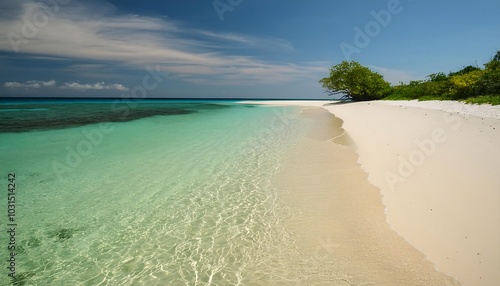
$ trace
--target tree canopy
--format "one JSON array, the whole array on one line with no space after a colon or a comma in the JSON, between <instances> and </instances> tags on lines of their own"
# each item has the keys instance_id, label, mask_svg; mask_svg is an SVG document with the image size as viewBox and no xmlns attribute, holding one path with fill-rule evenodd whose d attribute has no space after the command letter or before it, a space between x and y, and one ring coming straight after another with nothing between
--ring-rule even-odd
<instances>
[{"instance_id":1,"label":"tree canopy","mask_svg":"<svg viewBox=\"0 0 500 286\"><path fill-rule=\"evenodd\" d=\"M357 101L372 100L380 99L386 96L390 92L391 88L390 84L384 80L382 75L369 69L354 61L344 61L330 68L330 76L322 79L319 82L329 95L342 94L347 97Z\"/></svg>"}]
</instances>

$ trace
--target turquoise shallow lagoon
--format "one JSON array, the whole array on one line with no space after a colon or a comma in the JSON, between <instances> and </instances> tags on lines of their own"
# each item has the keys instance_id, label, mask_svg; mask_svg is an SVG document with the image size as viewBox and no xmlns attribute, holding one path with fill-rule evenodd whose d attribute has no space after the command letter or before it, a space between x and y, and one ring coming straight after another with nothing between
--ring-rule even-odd
<instances>
[{"instance_id":1,"label":"turquoise shallow lagoon","mask_svg":"<svg viewBox=\"0 0 500 286\"><path fill-rule=\"evenodd\" d=\"M181 102L144 102L136 105L120 102L66 102L4 103L0 105L1 132L0 137L1 180L6 183L8 173L15 172L17 187L16 202L17 246L16 284L21 285L260 285L265 282L277 285L288 285L296 280L303 254L299 253L285 225L296 213L277 199L279 191L272 186L271 179L279 168L282 153L294 142L296 135L305 125L295 118L301 109L290 107L260 107L229 102ZM1 258L8 258L6 237L2 235ZM6 202L6 194L2 192L2 201ZM3 274L0 281L7 281Z\"/></svg>"},{"instance_id":2,"label":"turquoise shallow lagoon","mask_svg":"<svg viewBox=\"0 0 500 286\"><path fill-rule=\"evenodd\" d=\"M232 101L88 101L48 101L16 102L3 100L0 105L0 183L3 189L0 195L0 214L3 230L0 236L0 285L331 285L457 285L452 279L436 271L423 255L399 236L387 225L379 191L367 181L367 174L360 168L350 138L341 127L343 121L323 109L244 104ZM10 173L15 173L15 256L7 250L12 232L8 232L8 181ZM9 280L9 260L15 258L15 280Z\"/></svg>"}]
</instances>

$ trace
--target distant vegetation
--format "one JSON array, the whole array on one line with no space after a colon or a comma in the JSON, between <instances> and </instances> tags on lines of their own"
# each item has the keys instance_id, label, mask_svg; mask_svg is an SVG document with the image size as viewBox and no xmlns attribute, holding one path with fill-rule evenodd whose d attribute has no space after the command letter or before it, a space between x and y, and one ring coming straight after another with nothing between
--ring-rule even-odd
<instances>
[{"instance_id":1,"label":"distant vegetation","mask_svg":"<svg viewBox=\"0 0 500 286\"><path fill-rule=\"evenodd\" d=\"M382 99L389 100L459 100L474 104L488 103L494 105L500 105L500 50L483 68L475 66L467 66L458 71L447 74L443 73L430 74L425 80L412 81L393 86L386 82L380 74L353 61L349 62L345 61L331 68L329 77L324 78L319 81L330 95L343 94L345 98L357 101Z\"/></svg>"}]
</instances>

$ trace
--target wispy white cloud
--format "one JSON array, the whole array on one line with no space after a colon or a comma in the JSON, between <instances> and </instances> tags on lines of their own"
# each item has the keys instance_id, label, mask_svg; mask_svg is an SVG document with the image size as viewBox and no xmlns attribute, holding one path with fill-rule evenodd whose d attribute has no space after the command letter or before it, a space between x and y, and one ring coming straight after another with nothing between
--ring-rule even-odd
<instances>
[{"instance_id":1,"label":"wispy white cloud","mask_svg":"<svg viewBox=\"0 0 500 286\"><path fill-rule=\"evenodd\" d=\"M62 61L69 60L66 58L56 57L48 56L26 56L27 59L43 60L58 61Z\"/></svg>"},{"instance_id":2,"label":"wispy white cloud","mask_svg":"<svg viewBox=\"0 0 500 286\"><path fill-rule=\"evenodd\" d=\"M0 20L0 34L12 36L0 38L0 51L13 51L13 40L17 44L20 52L38 56L110 62L142 69L147 65L160 64L162 70L174 77L187 79L191 82L204 82L210 84L244 84L290 82L305 78L318 78L318 71L324 72L323 67L310 63L279 63L233 53L250 49L269 49L273 51L294 51L293 45L285 40L272 38L262 38L250 36L206 31L186 28L181 24L167 18L156 18L133 15L120 15L115 13L108 6L101 9L94 7L90 8L85 4L71 0L71 5L61 7L59 12L48 16L46 24L37 28L33 37L23 37L23 28L26 24L23 19L33 19L34 13L43 13L42 4L25 0L22 5L22 9L18 16Z\"/></svg>"},{"instance_id":3,"label":"wispy white cloud","mask_svg":"<svg viewBox=\"0 0 500 286\"><path fill-rule=\"evenodd\" d=\"M44 81L30 80L23 83L17 82L5 82L4 86L8 88L25 88L29 89L48 88L74 89L79 90L108 90L127 91L130 89L125 86L121 84L111 83L113 84L107 84L104 82L100 82L88 84L83 84L75 82L66 82L61 85L57 85L56 80Z\"/></svg>"},{"instance_id":4,"label":"wispy white cloud","mask_svg":"<svg viewBox=\"0 0 500 286\"><path fill-rule=\"evenodd\" d=\"M280 50L284 52L291 52L296 51L292 43L283 39L268 37L265 38L239 34L233 33L215 33L210 31L202 30L194 30L193 32L199 35L206 36L208 40L212 40L223 41L225 44L230 43L232 47L239 48L264 49L271 50Z\"/></svg>"},{"instance_id":5,"label":"wispy white cloud","mask_svg":"<svg viewBox=\"0 0 500 286\"><path fill-rule=\"evenodd\" d=\"M58 88L68 89L87 90L110 90L127 91L130 89L121 84L105 84L104 82L100 82L92 84L82 84L75 82L71 82L73 83L65 83Z\"/></svg>"},{"instance_id":6,"label":"wispy white cloud","mask_svg":"<svg viewBox=\"0 0 500 286\"><path fill-rule=\"evenodd\" d=\"M57 84L55 80L44 81L30 80L24 83L14 82L5 82L4 85L5 87L14 88L34 88L49 87L53 87Z\"/></svg>"}]
</instances>

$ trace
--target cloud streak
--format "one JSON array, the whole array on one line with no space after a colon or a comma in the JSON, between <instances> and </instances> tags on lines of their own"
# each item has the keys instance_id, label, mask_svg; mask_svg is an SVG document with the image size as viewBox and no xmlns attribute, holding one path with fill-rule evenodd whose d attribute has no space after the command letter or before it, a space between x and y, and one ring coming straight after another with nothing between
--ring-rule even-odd
<instances>
[{"instance_id":1,"label":"cloud streak","mask_svg":"<svg viewBox=\"0 0 500 286\"><path fill-rule=\"evenodd\" d=\"M44 81L30 80L23 83L17 82L5 82L4 86L8 88L22 88L29 89L50 88L71 89L84 91L85 90L105 90L128 91L129 88L121 84L117 84L115 83L111 84L107 84L104 82L100 82L88 84L83 84L75 82L66 82L61 85L57 85L56 80Z\"/></svg>"},{"instance_id":2,"label":"cloud streak","mask_svg":"<svg viewBox=\"0 0 500 286\"><path fill-rule=\"evenodd\" d=\"M92 84L82 84L74 82L70 83L65 83L61 86L59 88L67 89L86 90L114 90L123 91L127 91L130 89L120 84L105 84L104 82L100 82Z\"/></svg>"},{"instance_id":3,"label":"cloud streak","mask_svg":"<svg viewBox=\"0 0 500 286\"><path fill-rule=\"evenodd\" d=\"M28 43L19 45L20 52L43 57L59 57L73 59L111 62L121 65L131 66L140 69L147 65L160 64L163 72L167 72L172 76L195 83L216 84L244 84L289 82L304 78L316 78L319 70L324 71L324 67L306 63L280 63L267 61L246 55L228 54L228 50L267 49L288 52L294 51L293 45L285 40L272 38L263 39L252 36L205 31L187 28L178 23L167 18L157 18L115 14L108 6L98 7L90 7L72 0L71 5L61 6L59 12L48 19L43 27L39 27L35 36L29 39ZM5 35L9 33L21 36L27 20L35 23L36 15L48 7L29 1L24 1L17 16L0 20L0 33ZM7 37L0 37L0 51L12 51L12 41Z\"/></svg>"},{"instance_id":4,"label":"cloud streak","mask_svg":"<svg viewBox=\"0 0 500 286\"><path fill-rule=\"evenodd\" d=\"M5 87L14 88L33 88L50 87L54 87L56 83L56 80L44 81L30 80L24 83L14 82L5 82L4 85Z\"/></svg>"}]
</instances>

